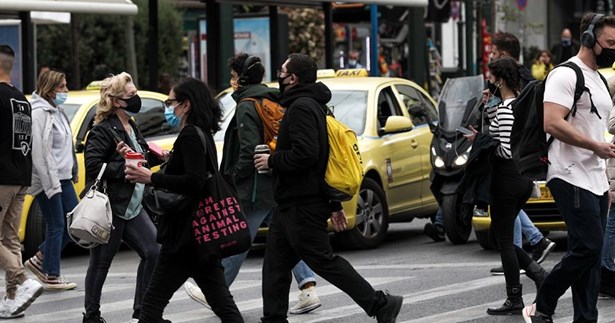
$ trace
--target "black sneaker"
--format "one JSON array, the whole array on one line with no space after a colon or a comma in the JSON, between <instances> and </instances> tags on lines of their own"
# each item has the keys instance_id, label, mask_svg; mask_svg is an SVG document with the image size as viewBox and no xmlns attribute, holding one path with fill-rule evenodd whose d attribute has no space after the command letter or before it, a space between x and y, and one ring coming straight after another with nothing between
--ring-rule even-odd
<instances>
[{"instance_id":1,"label":"black sneaker","mask_svg":"<svg viewBox=\"0 0 615 323\"><path fill-rule=\"evenodd\" d=\"M555 243L545 237L540 242L533 246L532 247L532 254L531 258L539 264L543 262L544 260L553 249L555 247Z\"/></svg>"},{"instance_id":2,"label":"black sneaker","mask_svg":"<svg viewBox=\"0 0 615 323\"><path fill-rule=\"evenodd\" d=\"M503 266L498 266L500 267L492 268L490 271L491 275L504 275L504 273ZM520 274L525 274L525 270L524 269L520 269Z\"/></svg>"},{"instance_id":3,"label":"black sneaker","mask_svg":"<svg viewBox=\"0 0 615 323\"><path fill-rule=\"evenodd\" d=\"M430 223L426 223L424 229L424 234L428 236L436 242L440 242L445 240L445 236L444 231L442 225Z\"/></svg>"},{"instance_id":4,"label":"black sneaker","mask_svg":"<svg viewBox=\"0 0 615 323\"><path fill-rule=\"evenodd\" d=\"M388 290L384 296L387 302L378 310L376 314L376 318L378 323L396 323L396 318L400 311L403 301L403 296L396 296L388 294Z\"/></svg>"}]
</instances>

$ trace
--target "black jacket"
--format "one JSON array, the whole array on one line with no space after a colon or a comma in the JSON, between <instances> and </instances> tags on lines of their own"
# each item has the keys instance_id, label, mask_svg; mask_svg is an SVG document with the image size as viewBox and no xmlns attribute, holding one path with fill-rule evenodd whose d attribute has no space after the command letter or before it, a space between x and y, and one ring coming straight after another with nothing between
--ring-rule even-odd
<instances>
[{"instance_id":1,"label":"black jacket","mask_svg":"<svg viewBox=\"0 0 615 323\"><path fill-rule=\"evenodd\" d=\"M165 170L165 174L153 173L151 179L154 186L167 189L177 193L186 194L196 201L201 198L206 182L207 174L214 171L208 158L213 158L213 163L217 168L217 155L211 134L203 131L209 143L207 147L212 150L207 152L195 127L186 125L180 132L174 144L172 153ZM195 202L182 210L177 210L173 215L162 217L159 221L157 241L165 246L167 251L174 252L188 243L192 243L193 235L191 227L192 221L192 214L196 206Z\"/></svg>"},{"instance_id":2,"label":"black jacket","mask_svg":"<svg viewBox=\"0 0 615 323\"><path fill-rule=\"evenodd\" d=\"M492 167L495 156L495 149L500 143L490 136L478 133L472 146L465 172L456 190L457 194L463 194L463 203L474 204L481 202L491 204L492 197L491 191L493 167Z\"/></svg>"},{"instance_id":3,"label":"black jacket","mask_svg":"<svg viewBox=\"0 0 615 323\"><path fill-rule=\"evenodd\" d=\"M276 150L269 158L268 164L273 170L275 197L276 201L280 207L312 204L317 203L328 203L328 198L322 189L322 184L328 156L328 143L325 114L323 107L331 98L331 91L323 84L319 82L308 84L299 84L287 90L281 95L280 102L287 109L280 125Z\"/></svg>"},{"instance_id":4,"label":"black jacket","mask_svg":"<svg viewBox=\"0 0 615 323\"><path fill-rule=\"evenodd\" d=\"M124 215L126 209L134 191L135 185L125 180L125 161L120 154L116 152L116 143L111 129L114 129L124 142L134 150L132 142L117 116L113 114L105 120L93 127L89 133L86 141L84 154L85 158L86 185L83 194L92 186L104 162L108 164L103 174L102 179L106 185L106 191L110 201L113 215ZM148 167L152 167L158 163L158 159L150 155L147 143L144 138L138 130L134 122L130 119L130 123L134 129L137 141L141 147L148 162Z\"/></svg>"}]
</instances>

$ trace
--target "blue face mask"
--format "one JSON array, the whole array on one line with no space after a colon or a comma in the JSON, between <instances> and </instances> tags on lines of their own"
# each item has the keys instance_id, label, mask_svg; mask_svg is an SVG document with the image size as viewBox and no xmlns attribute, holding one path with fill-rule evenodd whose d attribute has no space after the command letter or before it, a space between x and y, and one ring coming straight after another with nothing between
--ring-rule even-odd
<instances>
[{"instance_id":1,"label":"blue face mask","mask_svg":"<svg viewBox=\"0 0 615 323\"><path fill-rule=\"evenodd\" d=\"M174 113L174 107L169 107L165 108L165 118L171 128L179 128L181 120Z\"/></svg>"},{"instance_id":2,"label":"blue face mask","mask_svg":"<svg viewBox=\"0 0 615 323\"><path fill-rule=\"evenodd\" d=\"M56 92L56 97L53 99L53 103L57 106L63 104L67 100L68 94L69 93L63 92L58 92L57 94Z\"/></svg>"}]
</instances>

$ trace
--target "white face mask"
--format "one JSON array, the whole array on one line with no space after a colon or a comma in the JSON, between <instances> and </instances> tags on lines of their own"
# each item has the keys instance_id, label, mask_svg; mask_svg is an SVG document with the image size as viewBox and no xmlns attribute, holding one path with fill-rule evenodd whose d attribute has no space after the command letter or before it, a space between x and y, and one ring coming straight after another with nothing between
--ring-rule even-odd
<instances>
[{"instance_id":1,"label":"white face mask","mask_svg":"<svg viewBox=\"0 0 615 323\"><path fill-rule=\"evenodd\" d=\"M348 60L349 65L354 66L356 66L357 62L357 60L350 59L349 62Z\"/></svg>"},{"instance_id":2,"label":"white face mask","mask_svg":"<svg viewBox=\"0 0 615 323\"><path fill-rule=\"evenodd\" d=\"M57 96L53 99L54 103L56 106L65 103L66 100L68 96L68 93L64 92L57 92L56 95Z\"/></svg>"}]
</instances>

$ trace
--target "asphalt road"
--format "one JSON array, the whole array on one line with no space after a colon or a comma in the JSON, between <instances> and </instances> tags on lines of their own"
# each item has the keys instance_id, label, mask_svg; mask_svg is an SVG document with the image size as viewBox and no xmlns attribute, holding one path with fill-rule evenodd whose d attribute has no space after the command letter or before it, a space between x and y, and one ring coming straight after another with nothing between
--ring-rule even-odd
<instances>
[{"instance_id":1,"label":"asphalt road","mask_svg":"<svg viewBox=\"0 0 615 323\"><path fill-rule=\"evenodd\" d=\"M487 307L502 304L506 298L504 276L490 276L489 269L500 265L498 253L482 250L473 236L467 244L454 246L447 242L435 243L421 233L426 220L417 220L408 224L393 224L386 241L379 249L358 251L336 250L344 257L377 289L388 290L393 294L404 295L404 303L397 322L523 322L521 316L494 317L486 314ZM78 284L77 290L60 292L45 292L26 312L26 316L14 322L81 322L84 293L84 279L88 261L88 253L81 251L68 254L62 261L63 275ZM138 256L130 250L122 250L116 257L103 290L102 308L103 316L109 323L129 322L132 311L136 268L138 264ZM318 276L317 292L323 305L312 313L289 316L289 322L376 322L367 316L348 296ZM262 314L261 277L263 246L259 245L251 252L231 290L246 322L258 322ZM174 296L165 312L165 317L173 322L220 322L213 313L192 300L180 289ZM554 317L555 322L571 322L573 313L570 290L561 299ZM559 245L543 264L549 270L562 257L566 241L565 234L556 232L548 236ZM615 300L599 299L600 322L615 322ZM529 305L535 296L534 283L523 275L521 281L524 286L524 301ZM292 306L297 300L298 290L294 284L288 297Z\"/></svg>"}]
</instances>

